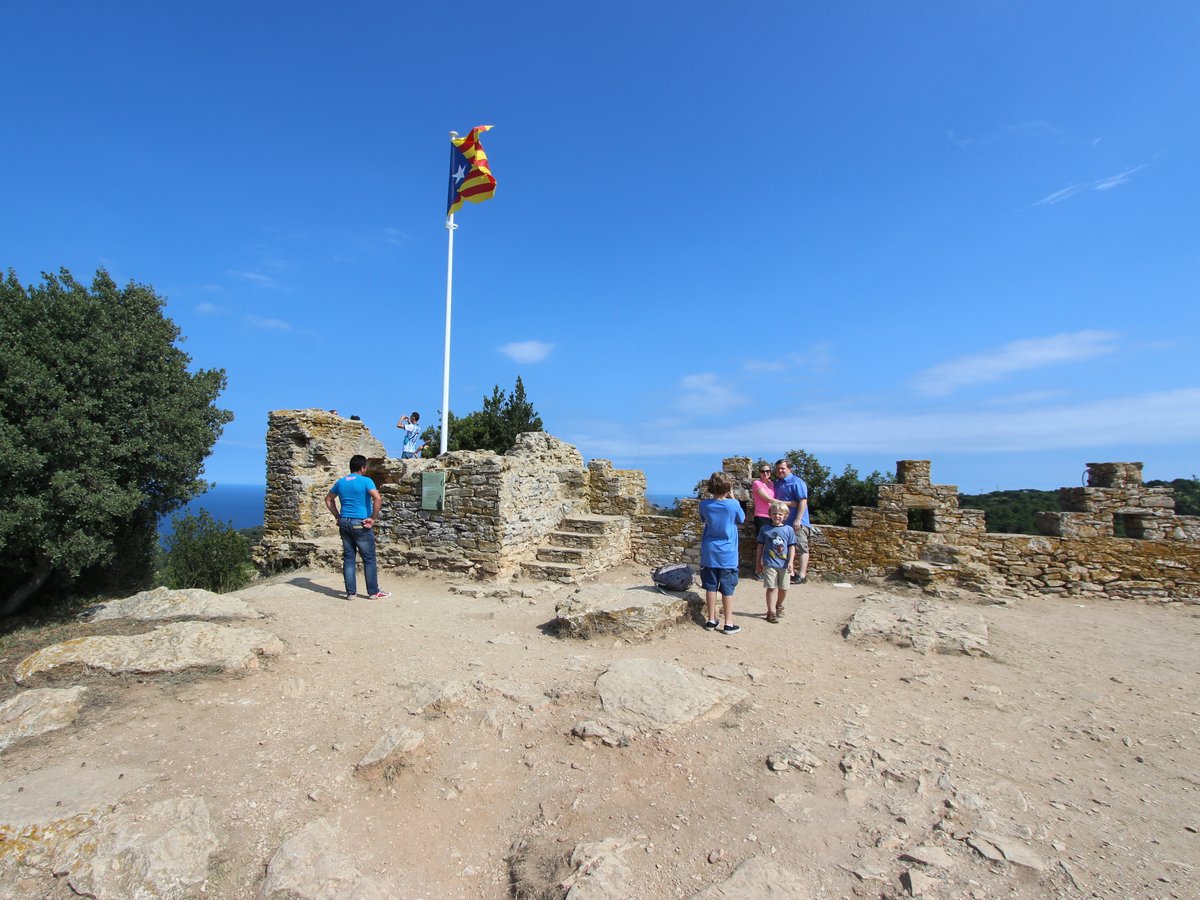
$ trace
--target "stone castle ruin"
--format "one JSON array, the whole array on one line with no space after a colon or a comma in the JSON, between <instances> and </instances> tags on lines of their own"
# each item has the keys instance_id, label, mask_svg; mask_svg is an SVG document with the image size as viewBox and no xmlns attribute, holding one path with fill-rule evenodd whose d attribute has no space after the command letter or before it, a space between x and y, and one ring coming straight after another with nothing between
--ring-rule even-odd
<instances>
[{"instance_id":1,"label":"stone castle ruin","mask_svg":"<svg viewBox=\"0 0 1200 900\"><path fill-rule=\"evenodd\" d=\"M341 569L341 541L323 498L354 454L363 454L384 501L377 527L379 565L386 569L436 569L488 580L522 576L573 582L625 560L648 566L683 560L698 566L701 529L694 499L680 500L681 516L648 515L642 472L616 469L605 459L585 461L576 448L544 433L524 433L509 454L459 450L434 459L392 459L363 423L320 410L280 410L268 415L265 532L256 560L264 570L308 565ZM903 577L935 590L938 585L1156 601L1200 601L1200 517L1176 516L1172 488L1144 486L1140 463L1090 463L1086 487L1060 489L1063 511L1038 513L1039 536L986 533L984 511L959 508L956 486L933 484L929 460L899 460L896 483L881 486L877 508L855 507L851 527L821 526L809 574L836 579ZM734 456L723 463L750 518L751 459ZM743 565L752 566L755 545L749 527L741 543Z\"/></svg>"}]
</instances>

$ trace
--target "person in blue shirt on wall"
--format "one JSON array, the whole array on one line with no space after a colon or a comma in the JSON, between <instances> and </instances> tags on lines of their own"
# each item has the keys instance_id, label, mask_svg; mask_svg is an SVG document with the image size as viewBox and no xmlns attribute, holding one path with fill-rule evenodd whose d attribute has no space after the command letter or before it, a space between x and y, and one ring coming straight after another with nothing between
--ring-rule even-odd
<instances>
[{"instance_id":1,"label":"person in blue shirt on wall","mask_svg":"<svg viewBox=\"0 0 1200 900\"><path fill-rule=\"evenodd\" d=\"M343 573L347 601L356 597L356 554L362 558L368 598L381 600L390 597L390 593L379 589L377 577L375 533L373 527L381 509L381 495L372 479L365 475L366 457L354 454L349 463L350 473L336 481L325 498L325 505L337 520L343 544Z\"/></svg>"},{"instance_id":2,"label":"person in blue shirt on wall","mask_svg":"<svg viewBox=\"0 0 1200 900\"><path fill-rule=\"evenodd\" d=\"M732 485L728 475L717 471L709 479L707 489L712 498L699 501L699 515L704 524L701 546L701 581L706 593L706 629L719 631L725 634L736 634L742 629L732 622L732 600L738 580L739 552L738 526L746 520L742 505L731 497ZM721 597L724 624L718 622L716 614L716 598L719 593Z\"/></svg>"},{"instance_id":3,"label":"person in blue shirt on wall","mask_svg":"<svg viewBox=\"0 0 1200 900\"><path fill-rule=\"evenodd\" d=\"M789 514L784 524L792 526L796 534L798 559L798 570L793 579L793 583L806 584L809 561L809 536L812 530L809 519L807 486L803 480L792 473L788 459L779 459L775 465L775 500L785 503L789 509Z\"/></svg>"}]
</instances>

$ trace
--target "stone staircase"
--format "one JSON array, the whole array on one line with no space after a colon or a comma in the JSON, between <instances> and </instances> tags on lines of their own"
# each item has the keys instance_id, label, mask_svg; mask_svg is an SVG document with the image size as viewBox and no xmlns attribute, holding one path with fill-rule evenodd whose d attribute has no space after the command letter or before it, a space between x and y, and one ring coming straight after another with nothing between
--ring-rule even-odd
<instances>
[{"instance_id":1,"label":"stone staircase","mask_svg":"<svg viewBox=\"0 0 1200 900\"><path fill-rule=\"evenodd\" d=\"M527 577L574 583L630 557L630 520L624 516L588 515L572 516L563 519L558 529L548 535L549 543L538 548L534 560L522 563L522 571Z\"/></svg>"}]
</instances>

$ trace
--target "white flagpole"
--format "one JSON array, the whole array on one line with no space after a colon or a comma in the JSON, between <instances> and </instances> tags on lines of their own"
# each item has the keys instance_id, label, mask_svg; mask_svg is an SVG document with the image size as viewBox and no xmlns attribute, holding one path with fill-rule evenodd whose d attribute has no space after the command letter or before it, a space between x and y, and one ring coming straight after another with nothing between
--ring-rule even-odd
<instances>
[{"instance_id":1,"label":"white flagpole","mask_svg":"<svg viewBox=\"0 0 1200 900\"><path fill-rule=\"evenodd\" d=\"M454 216L451 212L447 217L446 226L448 233L448 251L446 301L443 392L442 397L442 412L440 436L440 454L445 454L448 450L450 362L451 330L453 252L453 237L457 226L454 222ZM449 135L451 139L458 138L458 133L450 130Z\"/></svg>"}]
</instances>

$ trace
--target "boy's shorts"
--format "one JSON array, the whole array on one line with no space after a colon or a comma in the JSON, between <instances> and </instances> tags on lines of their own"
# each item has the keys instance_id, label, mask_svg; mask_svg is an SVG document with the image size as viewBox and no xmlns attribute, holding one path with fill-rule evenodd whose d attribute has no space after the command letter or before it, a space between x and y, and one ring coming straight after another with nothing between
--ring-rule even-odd
<instances>
[{"instance_id":1,"label":"boy's shorts","mask_svg":"<svg viewBox=\"0 0 1200 900\"><path fill-rule=\"evenodd\" d=\"M762 571L763 575L763 583L766 589L774 589L781 588L785 590L788 588L790 582L787 568L764 567Z\"/></svg>"},{"instance_id":2,"label":"boy's shorts","mask_svg":"<svg viewBox=\"0 0 1200 900\"><path fill-rule=\"evenodd\" d=\"M812 530L811 526L801 525L794 528L796 538L797 554L809 552L809 536Z\"/></svg>"},{"instance_id":3,"label":"boy's shorts","mask_svg":"<svg viewBox=\"0 0 1200 900\"><path fill-rule=\"evenodd\" d=\"M732 596L738 583L738 573L736 568L723 568L701 567L700 578L702 586L705 590L718 592L723 596Z\"/></svg>"}]
</instances>

